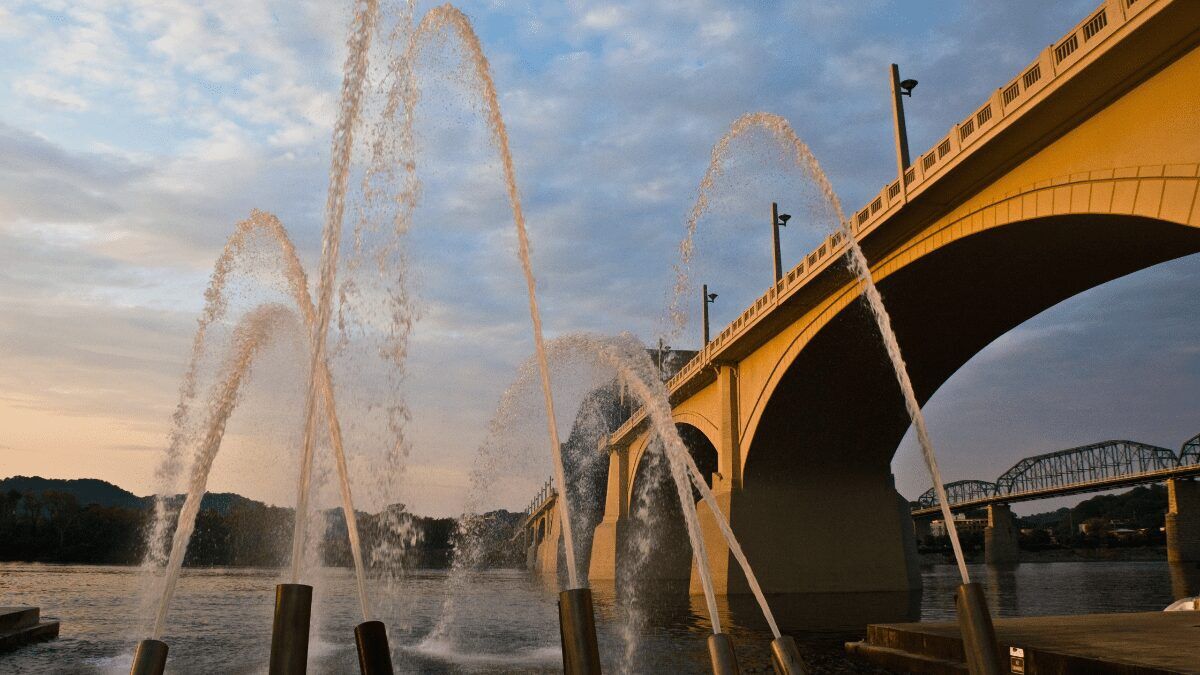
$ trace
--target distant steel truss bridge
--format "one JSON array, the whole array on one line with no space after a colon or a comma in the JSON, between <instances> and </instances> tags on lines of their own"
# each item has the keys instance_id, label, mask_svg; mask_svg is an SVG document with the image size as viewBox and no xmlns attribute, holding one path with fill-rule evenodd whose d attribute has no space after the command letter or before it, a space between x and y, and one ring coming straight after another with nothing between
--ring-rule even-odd
<instances>
[{"instance_id":1,"label":"distant steel truss bridge","mask_svg":"<svg viewBox=\"0 0 1200 675\"><path fill-rule=\"evenodd\" d=\"M1200 475L1200 434L1184 443L1178 455L1170 449L1128 440L1111 440L1021 459L994 482L982 480L961 480L945 484L947 495L952 511L971 510L995 504L1002 504L1113 489L1122 487L1161 482L1167 479ZM938 499L932 487L920 496L912 511L914 517L932 516L940 512Z\"/></svg>"}]
</instances>

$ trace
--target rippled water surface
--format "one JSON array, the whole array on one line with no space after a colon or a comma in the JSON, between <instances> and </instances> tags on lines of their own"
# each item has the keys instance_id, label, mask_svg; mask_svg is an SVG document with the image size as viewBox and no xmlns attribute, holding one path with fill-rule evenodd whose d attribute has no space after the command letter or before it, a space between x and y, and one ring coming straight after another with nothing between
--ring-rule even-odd
<instances>
[{"instance_id":1,"label":"rippled water surface","mask_svg":"<svg viewBox=\"0 0 1200 675\"><path fill-rule=\"evenodd\" d=\"M454 627L439 639L430 638L451 587L443 571L415 571L394 591L395 604L379 617L387 623L397 672L561 672L554 590L517 571L480 572L458 590ZM0 655L0 672L126 672L143 622L137 598L143 578L137 568L19 564L0 564L0 605L39 605L44 615L62 620L60 639ZM280 580L280 571L249 569L186 569L163 639L170 645L170 673L264 673L269 650L273 588ZM1162 562L1029 563L1004 571L973 565L972 576L986 586L990 605L1001 616L1161 610L1191 582L1194 571L1182 572ZM840 659L840 642L860 637L866 610L877 615L872 620L944 619L953 617L953 594L958 574L952 566L938 565L923 570L924 590L920 598L889 598L876 595L773 597L783 624L824 672L879 672ZM648 607L641 630L626 631L627 616L618 606L611 588L596 588L598 630L607 672L705 672L708 663L704 638L709 630L702 599L669 594L642 603ZM326 570L326 578L317 584L310 673L357 673L352 631L358 619L352 576L347 570ZM725 602L721 610L736 641L744 672L768 672L767 647L770 636L751 605ZM630 661L623 661L628 634L636 638Z\"/></svg>"}]
</instances>

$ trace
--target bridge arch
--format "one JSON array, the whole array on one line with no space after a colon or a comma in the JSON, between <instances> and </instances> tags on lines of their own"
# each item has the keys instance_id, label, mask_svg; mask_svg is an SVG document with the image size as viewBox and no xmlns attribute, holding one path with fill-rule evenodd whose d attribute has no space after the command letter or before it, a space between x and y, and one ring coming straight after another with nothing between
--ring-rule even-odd
<instances>
[{"instance_id":1,"label":"bridge arch","mask_svg":"<svg viewBox=\"0 0 1200 675\"><path fill-rule=\"evenodd\" d=\"M1200 204L1192 205L1199 182L1195 167L1158 166L1077 174L1032 185L935 224L904 246L871 263L877 284L884 295L920 401L924 403L959 367L995 339L1057 303L1106 282L1165 261L1200 251ZM885 425L896 442L871 452L893 452L909 423L872 319L859 299L857 284L845 283L810 314L810 319L780 351L762 384L751 392L741 429L744 475L755 473L750 459L767 443L758 438L765 432L770 436L777 417L787 418L778 401L820 403L800 390L806 381L837 389L839 403L888 411L867 426ZM786 406L816 417L821 407ZM845 391L836 381L853 380L855 391Z\"/></svg>"},{"instance_id":2,"label":"bridge arch","mask_svg":"<svg viewBox=\"0 0 1200 675\"><path fill-rule=\"evenodd\" d=\"M711 471L706 471L705 467L697 457L696 451L700 448L711 448L714 453L719 431L715 422L701 411L683 409L671 412L677 431L711 485ZM633 503L633 489L645 465L646 453L656 440L655 433L651 430L644 434L630 447L630 487L627 506L631 508ZM712 471L716 471L716 462L714 458Z\"/></svg>"},{"instance_id":3,"label":"bridge arch","mask_svg":"<svg viewBox=\"0 0 1200 675\"><path fill-rule=\"evenodd\" d=\"M921 587L907 503L895 490L890 463L910 424L899 388L873 318L843 269L844 284L796 327L760 385L745 386L755 371L743 361L741 447L743 497L733 509L733 525L759 575L774 588L863 588L863 577L882 588ZM1068 213L1003 222L978 220L978 228L952 222L873 265L919 401L923 405L958 369L992 341L1037 314L1078 293L1146 267L1200 251L1200 229L1160 218L1112 213ZM1001 210L1025 198L1014 195L990 208ZM855 537L845 537L847 524L854 523ZM857 569L844 566L844 560L861 561Z\"/></svg>"},{"instance_id":4,"label":"bridge arch","mask_svg":"<svg viewBox=\"0 0 1200 675\"><path fill-rule=\"evenodd\" d=\"M629 510L632 516L624 545L626 550L620 558L625 568L617 573L629 581L667 582L670 588L662 589L668 593L676 592L687 595L692 565L692 549L683 519L677 488L670 473L665 454L655 444L659 442L651 433L631 457L633 472L631 481ZM701 473L710 478L717 468L717 450L711 440L699 427L677 421L676 429ZM699 500L699 492L692 488L693 500Z\"/></svg>"}]
</instances>

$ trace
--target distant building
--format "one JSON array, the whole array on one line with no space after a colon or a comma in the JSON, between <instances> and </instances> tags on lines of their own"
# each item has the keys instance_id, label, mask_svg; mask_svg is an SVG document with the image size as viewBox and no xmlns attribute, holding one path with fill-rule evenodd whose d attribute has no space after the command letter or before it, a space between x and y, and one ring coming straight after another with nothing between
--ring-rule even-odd
<instances>
[{"instance_id":1,"label":"distant building","mask_svg":"<svg viewBox=\"0 0 1200 675\"><path fill-rule=\"evenodd\" d=\"M956 529L959 533L978 532L982 532L987 526L988 522L987 518L968 518L963 514L956 514L954 520ZM945 536L947 532L944 521L940 519L936 519L930 522L930 532L934 537Z\"/></svg>"}]
</instances>

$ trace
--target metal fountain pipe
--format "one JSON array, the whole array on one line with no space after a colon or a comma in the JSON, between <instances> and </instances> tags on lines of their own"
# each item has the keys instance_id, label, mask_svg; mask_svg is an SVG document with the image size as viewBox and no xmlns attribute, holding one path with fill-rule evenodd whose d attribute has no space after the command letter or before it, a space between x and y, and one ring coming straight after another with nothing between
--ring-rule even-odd
<instances>
[{"instance_id":1,"label":"metal fountain pipe","mask_svg":"<svg viewBox=\"0 0 1200 675\"><path fill-rule=\"evenodd\" d=\"M393 671L388 640L385 625L378 620L361 622L354 630L361 675L392 675Z\"/></svg>"},{"instance_id":2,"label":"metal fountain pipe","mask_svg":"<svg viewBox=\"0 0 1200 675\"><path fill-rule=\"evenodd\" d=\"M777 675L806 675L807 671L804 666L794 639L790 636L783 635L771 641L771 657L772 665Z\"/></svg>"},{"instance_id":3,"label":"metal fountain pipe","mask_svg":"<svg viewBox=\"0 0 1200 675\"><path fill-rule=\"evenodd\" d=\"M286 583L277 585L269 670L270 675L302 675L306 674L312 594L312 586L301 584Z\"/></svg>"},{"instance_id":4,"label":"metal fountain pipe","mask_svg":"<svg viewBox=\"0 0 1200 675\"><path fill-rule=\"evenodd\" d=\"M956 607L965 656L970 675L1000 675L1007 670L1001 668L1001 657L993 625L982 587L979 583L968 583L959 585L955 597Z\"/></svg>"},{"instance_id":5,"label":"metal fountain pipe","mask_svg":"<svg viewBox=\"0 0 1200 675\"><path fill-rule=\"evenodd\" d=\"M133 659L130 675L163 675L168 652L168 645L161 641L152 639L144 639L138 643Z\"/></svg>"},{"instance_id":6,"label":"metal fountain pipe","mask_svg":"<svg viewBox=\"0 0 1200 675\"><path fill-rule=\"evenodd\" d=\"M739 669L732 641L726 633L717 633L708 636L707 642L711 660L713 675L739 675Z\"/></svg>"},{"instance_id":7,"label":"metal fountain pipe","mask_svg":"<svg viewBox=\"0 0 1200 675\"><path fill-rule=\"evenodd\" d=\"M601 674L591 592L589 588L578 588L560 592L558 605L559 611L564 673L568 675L597 675Z\"/></svg>"}]
</instances>

